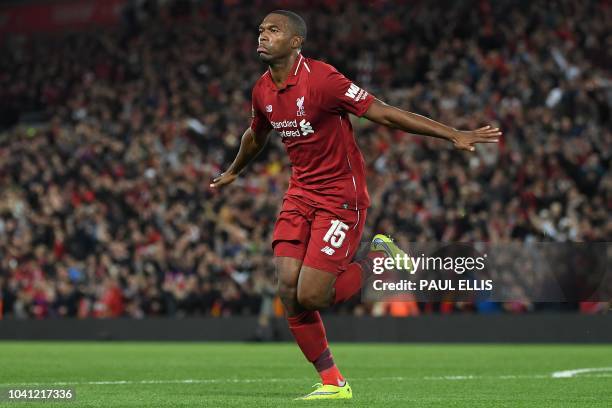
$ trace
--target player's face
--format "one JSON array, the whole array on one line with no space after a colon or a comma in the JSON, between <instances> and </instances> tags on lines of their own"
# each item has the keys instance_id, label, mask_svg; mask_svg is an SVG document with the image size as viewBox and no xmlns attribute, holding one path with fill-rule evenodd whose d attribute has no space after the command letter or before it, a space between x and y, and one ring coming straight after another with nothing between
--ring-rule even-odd
<instances>
[{"instance_id":1,"label":"player's face","mask_svg":"<svg viewBox=\"0 0 612 408\"><path fill-rule=\"evenodd\" d=\"M282 15L276 14L268 14L259 27L259 32L257 52L261 60L268 63L287 57L291 53L294 48L299 48L300 39L293 34L290 28L288 18Z\"/></svg>"}]
</instances>

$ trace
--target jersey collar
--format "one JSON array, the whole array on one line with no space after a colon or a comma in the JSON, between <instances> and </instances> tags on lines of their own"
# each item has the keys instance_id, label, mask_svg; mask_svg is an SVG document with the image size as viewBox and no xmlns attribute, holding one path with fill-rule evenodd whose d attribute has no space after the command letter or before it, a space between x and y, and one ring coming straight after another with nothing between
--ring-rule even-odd
<instances>
[{"instance_id":1,"label":"jersey collar","mask_svg":"<svg viewBox=\"0 0 612 408\"><path fill-rule=\"evenodd\" d=\"M291 70L283 88L278 88L274 83L272 79L271 73L268 68L268 76L269 84L270 88L276 91L282 91L286 89L290 86L297 84L300 74L305 63L306 58L300 53L299 53L295 60Z\"/></svg>"}]
</instances>

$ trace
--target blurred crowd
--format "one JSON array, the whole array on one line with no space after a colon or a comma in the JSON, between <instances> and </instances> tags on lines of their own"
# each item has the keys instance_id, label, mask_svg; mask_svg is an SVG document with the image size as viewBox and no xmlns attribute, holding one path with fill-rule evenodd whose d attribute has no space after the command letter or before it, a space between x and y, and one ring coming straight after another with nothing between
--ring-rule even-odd
<instances>
[{"instance_id":1,"label":"blurred crowd","mask_svg":"<svg viewBox=\"0 0 612 408\"><path fill-rule=\"evenodd\" d=\"M265 151L237 182L220 192L210 190L209 182L232 162L250 118L251 87L266 68L255 55L258 24L273 4L261 1L170 2L162 7L150 1L129 3L121 27L43 36L7 36L1 41L0 96L4 127L0 140L0 316L22 318L70 317L217 316L283 313L275 296L274 266L270 248L271 230L292 170L279 137L273 135ZM400 133L354 117L356 137L366 159L371 202L364 240L379 232L391 234L403 248L410 242L587 242L612 240L611 101L612 5L607 1L371 1L285 1L277 7L294 9L307 20L309 32L304 54L330 63L383 101L465 130L493 123L505 131L500 144L479 146L474 154L455 151L443 141ZM527 301L490 305L455 303L403 305L352 301L338 308L340 313L409 315L466 310L522 312L540 307ZM598 304L571 304L567 308L600 311Z\"/></svg>"}]
</instances>

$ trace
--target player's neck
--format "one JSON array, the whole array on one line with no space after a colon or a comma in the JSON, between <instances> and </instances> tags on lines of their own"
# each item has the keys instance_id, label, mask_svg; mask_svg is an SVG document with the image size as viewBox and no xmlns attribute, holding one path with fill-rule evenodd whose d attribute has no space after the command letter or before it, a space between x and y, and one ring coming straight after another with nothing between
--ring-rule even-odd
<instances>
[{"instance_id":1,"label":"player's neck","mask_svg":"<svg viewBox=\"0 0 612 408\"><path fill-rule=\"evenodd\" d=\"M271 74L272 79L275 85L280 88L284 85L288 78L290 71L292 68L296 59L299 55L299 53L291 53L287 58L274 62L269 65L269 69Z\"/></svg>"}]
</instances>

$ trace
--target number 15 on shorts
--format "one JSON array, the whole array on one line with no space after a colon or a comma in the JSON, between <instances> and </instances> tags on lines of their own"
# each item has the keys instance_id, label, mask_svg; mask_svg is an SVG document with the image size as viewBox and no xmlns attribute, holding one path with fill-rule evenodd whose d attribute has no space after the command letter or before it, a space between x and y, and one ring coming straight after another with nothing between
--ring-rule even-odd
<instances>
[{"instance_id":1,"label":"number 15 on shorts","mask_svg":"<svg viewBox=\"0 0 612 408\"><path fill-rule=\"evenodd\" d=\"M346 237L346 231L348 230L349 226L339 220L331 220L331 226L323 238L324 242L328 243L335 248L340 248L343 242Z\"/></svg>"}]
</instances>

